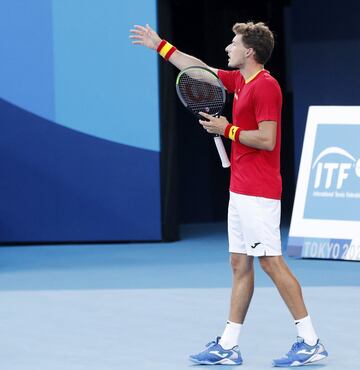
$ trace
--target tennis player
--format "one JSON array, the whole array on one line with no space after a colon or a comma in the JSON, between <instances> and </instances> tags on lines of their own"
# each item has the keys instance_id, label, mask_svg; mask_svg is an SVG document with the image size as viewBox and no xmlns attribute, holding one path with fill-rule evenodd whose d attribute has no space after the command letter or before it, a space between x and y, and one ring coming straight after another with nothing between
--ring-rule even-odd
<instances>
[{"instance_id":1,"label":"tennis player","mask_svg":"<svg viewBox=\"0 0 360 370\"><path fill-rule=\"evenodd\" d=\"M273 360L273 365L283 367L304 365L320 360L328 356L316 333L304 302L300 285L286 264L282 256L280 234L280 218L282 183L280 172L281 120L282 94L278 83L264 67L271 55L274 45L274 36L265 23L236 23L233 27L234 37L225 50L228 56L228 66L235 70L227 71L210 67L200 60L178 50L168 42L162 39L149 25L143 26L136 25L130 32L131 42L156 50L164 58L181 70L190 66L200 66L209 68L218 75L228 92L234 95L232 123L222 116L218 118L201 112L203 118L199 122L207 132L222 135L232 141L231 160L230 198L228 210L228 233L230 257L233 274L233 282L229 317L222 336L211 342L200 353L190 356L190 360L199 364L208 364L239 365L243 362L239 348L239 338L254 290L254 257L258 257L262 267L273 281L294 319L298 335L295 343L284 357Z\"/></svg>"}]
</instances>

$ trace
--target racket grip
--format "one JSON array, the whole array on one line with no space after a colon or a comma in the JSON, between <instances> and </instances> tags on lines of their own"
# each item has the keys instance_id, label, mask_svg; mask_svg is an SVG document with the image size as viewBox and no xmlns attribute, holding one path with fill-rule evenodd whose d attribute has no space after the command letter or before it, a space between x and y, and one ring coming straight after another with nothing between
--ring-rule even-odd
<instances>
[{"instance_id":1,"label":"racket grip","mask_svg":"<svg viewBox=\"0 0 360 370\"><path fill-rule=\"evenodd\" d=\"M230 166L230 162L226 151L221 138L219 135L215 135L217 136L214 136L214 139L218 153L220 157L222 163L222 167L225 168L231 167Z\"/></svg>"}]
</instances>

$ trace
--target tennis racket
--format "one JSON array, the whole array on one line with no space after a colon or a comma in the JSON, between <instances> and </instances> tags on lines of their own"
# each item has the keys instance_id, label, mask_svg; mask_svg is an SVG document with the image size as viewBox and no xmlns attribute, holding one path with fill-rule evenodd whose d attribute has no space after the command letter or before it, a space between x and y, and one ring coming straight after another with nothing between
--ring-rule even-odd
<instances>
[{"instance_id":1,"label":"tennis racket","mask_svg":"<svg viewBox=\"0 0 360 370\"><path fill-rule=\"evenodd\" d=\"M179 98L185 107L196 116L204 119L204 117L200 116L198 112L204 112L214 116L220 116L225 105L226 99L226 94L225 89L221 81L216 74L207 68L195 66L187 67L179 73L176 80L176 90ZM221 160L222 165L225 169L230 166L230 163L220 135L213 135L217 150Z\"/></svg>"}]
</instances>

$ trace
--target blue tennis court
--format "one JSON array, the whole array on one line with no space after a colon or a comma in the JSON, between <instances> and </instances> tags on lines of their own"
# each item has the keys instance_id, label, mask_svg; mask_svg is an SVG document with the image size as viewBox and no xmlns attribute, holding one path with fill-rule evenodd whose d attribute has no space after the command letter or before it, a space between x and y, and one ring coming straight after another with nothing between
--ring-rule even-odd
<instances>
[{"instance_id":1,"label":"blue tennis court","mask_svg":"<svg viewBox=\"0 0 360 370\"><path fill-rule=\"evenodd\" d=\"M225 224L188 225L182 228L183 240L173 243L51 246L4 247L0 249L1 271L0 283L1 295L1 328L2 368L12 370L78 369L95 370L136 369L177 370L194 367L187 359L188 355L198 351L209 341L221 334L227 314L231 283ZM341 369L355 369L360 359L356 341L360 326L358 318L360 307L360 270L357 262L286 259L302 285L305 298L317 329L331 356L321 364L310 365L316 368ZM256 370L270 368L272 358L282 355L297 336L292 319L276 290L256 262L256 289L241 339L241 349L244 360L243 367ZM287 228L282 231L286 241Z\"/></svg>"}]
</instances>

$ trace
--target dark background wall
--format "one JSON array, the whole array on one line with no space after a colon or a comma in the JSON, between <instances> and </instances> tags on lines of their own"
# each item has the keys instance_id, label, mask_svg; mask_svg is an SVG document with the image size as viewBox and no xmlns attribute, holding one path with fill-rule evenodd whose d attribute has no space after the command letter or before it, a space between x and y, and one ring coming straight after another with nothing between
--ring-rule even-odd
<instances>
[{"instance_id":1,"label":"dark background wall","mask_svg":"<svg viewBox=\"0 0 360 370\"><path fill-rule=\"evenodd\" d=\"M360 49L360 2L355 0L346 0L341 2L321 0L314 1L308 0L293 0L291 10L292 32L291 46L292 56L292 86L294 94L295 159L295 166L297 171L299 164L308 107L310 105L360 105L360 78L359 71Z\"/></svg>"},{"instance_id":2,"label":"dark background wall","mask_svg":"<svg viewBox=\"0 0 360 370\"><path fill-rule=\"evenodd\" d=\"M199 58L209 65L225 69L227 68L227 57L224 49L231 41L233 37L232 27L235 22L265 21L274 32L276 39L276 46L271 60L266 67L278 80L283 88L284 98L283 127L283 146L282 167L284 178L283 209L287 218L291 209L294 189L293 158L292 95L287 86L284 28L284 10L289 5L289 1L227 1L223 2L202 0L198 1L180 0L170 2L159 0L159 33L183 51ZM180 223L207 222L226 220L228 198L229 170L221 167L212 137L206 134L194 118L179 103L175 94L174 82L178 71L170 65L161 62L160 69L163 73L163 85L171 85L161 97L162 105L172 106L175 112L169 120L165 120L163 130L169 130L176 135L176 148L171 148L176 169L172 176L177 177L178 205L178 219ZM229 96L227 107L224 114L231 121L232 96ZM227 149L231 143L226 141Z\"/></svg>"},{"instance_id":3,"label":"dark background wall","mask_svg":"<svg viewBox=\"0 0 360 370\"><path fill-rule=\"evenodd\" d=\"M282 131L282 170L283 180L282 219L286 224L290 220L295 189L297 169L299 164L307 112L309 105L360 105L360 79L357 68L360 57L360 28L358 20L360 12L360 2L355 0L336 1L332 0L247 1L175 0L169 2L165 0L158 0L159 12L158 28L161 35L177 46L180 50L204 60L207 64L221 68L227 68L226 57L224 49L233 37L232 26L235 22L258 21L265 21L275 33L276 43L272 58L266 66L281 85L284 97ZM172 113L171 118L166 120L167 115L162 115L163 132L167 133L167 139L173 134L177 139L172 138L171 159L167 158L173 165L170 175L175 185L173 194L178 194L176 206L172 208L173 218L177 218L180 223L219 221L226 219L228 193L229 171L221 168L211 137L207 136L199 126L196 121L178 102L174 90L174 82L178 70L167 64L160 61L162 84L167 86L166 94L161 94L161 101ZM229 99L228 106L224 114L230 119L231 115L231 99ZM167 145L163 139L163 147Z\"/></svg>"}]
</instances>

